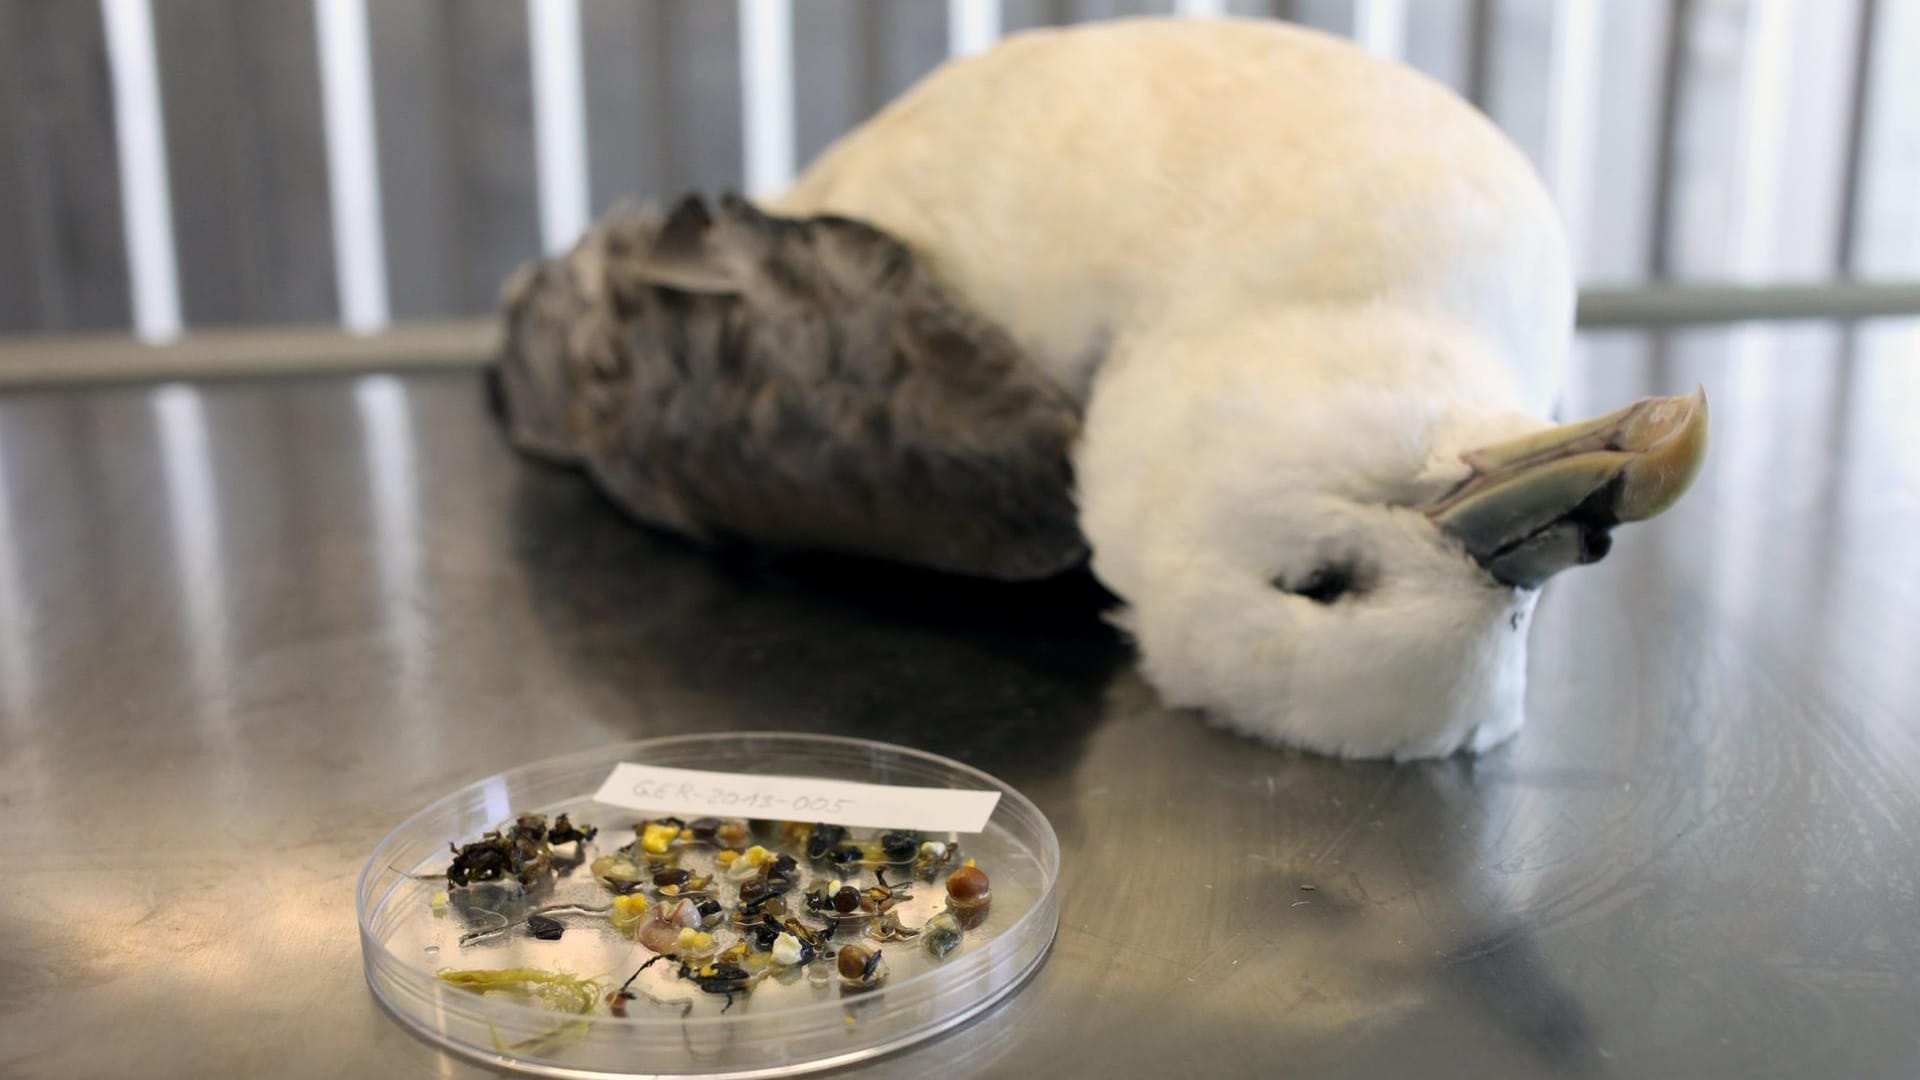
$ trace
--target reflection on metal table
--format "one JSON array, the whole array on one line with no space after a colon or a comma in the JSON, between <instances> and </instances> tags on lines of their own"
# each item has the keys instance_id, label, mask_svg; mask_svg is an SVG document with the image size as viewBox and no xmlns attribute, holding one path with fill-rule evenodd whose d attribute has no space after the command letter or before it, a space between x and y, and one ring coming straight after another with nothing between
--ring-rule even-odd
<instances>
[{"instance_id":1,"label":"reflection on metal table","mask_svg":"<svg viewBox=\"0 0 1920 1080\"><path fill-rule=\"evenodd\" d=\"M350 894L362 859L400 818L451 788L525 760L629 738L681 731L772 728L846 733L918 746L988 769L1030 794L1063 841L1065 909L1050 961L1013 1000L959 1032L859 1070L861 1075L1913 1076L1920 1064L1920 622L1920 337L1910 323L1594 335L1574 394L1576 414L1704 383L1713 397L1716 446L1697 490L1669 516L1625 534L1608 562L1550 586L1533 635L1529 728L1493 754L1417 765L1349 764L1265 749L1159 705L1084 578L1000 588L836 561L716 558L628 523L576 476L516 459L489 426L475 376L459 373L29 391L0 398L0 802L17 843L0 905L0 1075L465 1075L383 1016L363 986Z\"/></svg>"}]
</instances>

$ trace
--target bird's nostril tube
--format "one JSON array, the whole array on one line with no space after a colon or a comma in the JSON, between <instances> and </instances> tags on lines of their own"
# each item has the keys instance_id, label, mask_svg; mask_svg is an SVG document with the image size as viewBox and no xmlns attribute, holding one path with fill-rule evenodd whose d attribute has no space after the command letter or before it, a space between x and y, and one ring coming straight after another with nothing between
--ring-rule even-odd
<instances>
[{"instance_id":1,"label":"bird's nostril tube","mask_svg":"<svg viewBox=\"0 0 1920 1080\"><path fill-rule=\"evenodd\" d=\"M1580 563L1584 565L1597 562L1605 558L1610 551L1612 544L1611 532L1603 528L1585 527L1581 529Z\"/></svg>"}]
</instances>

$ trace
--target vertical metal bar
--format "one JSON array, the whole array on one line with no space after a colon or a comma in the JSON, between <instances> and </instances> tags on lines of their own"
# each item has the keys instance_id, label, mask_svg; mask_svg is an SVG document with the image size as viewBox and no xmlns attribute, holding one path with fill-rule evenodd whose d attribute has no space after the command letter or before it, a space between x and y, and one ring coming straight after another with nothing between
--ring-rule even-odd
<instances>
[{"instance_id":1,"label":"vertical metal bar","mask_svg":"<svg viewBox=\"0 0 1920 1080\"><path fill-rule=\"evenodd\" d=\"M1546 144L1546 177L1562 215L1576 267L1584 264L1588 215L1587 199L1594 124L1594 94L1600 38L1600 8L1598 0L1560 0L1554 11L1549 93L1550 103Z\"/></svg>"},{"instance_id":2,"label":"vertical metal bar","mask_svg":"<svg viewBox=\"0 0 1920 1080\"><path fill-rule=\"evenodd\" d=\"M985 51L997 41L1001 33L1001 0L947 0L949 55L956 57L972 55Z\"/></svg>"},{"instance_id":3,"label":"vertical metal bar","mask_svg":"<svg viewBox=\"0 0 1920 1080\"><path fill-rule=\"evenodd\" d=\"M1776 246L1776 217L1779 205L1792 43L1792 0L1753 0L1747 15L1746 54L1741 78L1740 165L1735 195L1735 227L1730 254L1732 276L1745 280L1759 280L1772 270Z\"/></svg>"},{"instance_id":4,"label":"vertical metal bar","mask_svg":"<svg viewBox=\"0 0 1920 1080\"><path fill-rule=\"evenodd\" d=\"M1740 74L1737 165L1734 174L1732 233L1726 257L1729 274L1739 284L1757 283L1776 270L1778 215L1782 192L1792 53L1793 0L1750 0L1746 10L1743 63ZM1734 327L1728 337L1728 362L1723 380L1730 421L1723 450L1731 467L1727 479L1738 486L1720 489L1720 499L1730 490L1757 490L1771 455L1767 440L1758 434L1769 428L1764 410L1781 401L1783 380L1772 362L1782 343L1770 329L1747 325ZM1743 545L1727 524L1727 515L1721 514L1713 541L1723 556L1714 560L1711 575L1721 595L1754 595L1766 572L1749 544Z\"/></svg>"},{"instance_id":5,"label":"vertical metal bar","mask_svg":"<svg viewBox=\"0 0 1920 1080\"><path fill-rule=\"evenodd\" d=\"M1493 0L1471 0L1468 15L1469 20L1466 63L1467 71L1466 97L1483 112L1489 108L1492 85L1492 55L1494 36L1495 13Z\"/></svg>"},{"instance_id":6,"label":"vertical metal bar","mask_svg":"<svg viewBox=\"0 0 1920 1080\"><path fill-rule=\"evenodd\" d=\"M859 92L853 124L857 124L882 109L890 100L886 77L886 52L890 44L887 32L889 19L884 4L876 1L873 5L854 5L853 24L841 44L847 53L846 68L858 77L853 81Z\"/></svg>"},{"instance_id":7,"label":"vertical metal bar","mask_svg":"<svg viewBox=\"0 0 1920 1080\"><path fill-rule=\"evenodd\" d=\"M112 76L104 62L105 36L100 5L75 2L56 4L0 3L0 148L0 203L0 334L127 329L133 316L114 124Z\"/></svg>"},{"instance_id":8,"label":"vertical metal bar","mask_svg":"<svg viewBox=\"0 0 1920 1080\"><path fill-rule=\"evenodd\" d=\"M1176 14L1188 17L1218 18L1227 14L1227 6L1224 0L1175 0L1174 8Z\"/></svg>"},{"instance_id":9,"label":"vertical metal bar","mask_svg":"<svg viewBox=\"0 0 1920 1080\"><path fill-rule=\"evenodd\" d=\"M366 5L366 0L315 0L337 288L342 326L355 333L373 333L386 328L390 318Z\"/></svg>"},{"instance_id":10,"label":"vertical metal bar","mask_svg":"<svg viewBox=\"0 0 1920 1080\"><path fill-rule=\"evenodd\" d=\"M1354 38L1361 47L1377 56L1397 60L1404 56L1407 15L1406 0L1356 0Z\"/></svg>"},{"instance_id":11,"label":"vertical metal bar","mask_svg":"<svg viewBox=\"0 0 1920 1080\"><path fill-rule=\"evenodd\" d=\"M1867 125L1871 103L1871 85L1874 77L1875 37L1879 23L1879 0L1862 0L1853 54L1854 61L1844 156L1845 173L1835 252L1835 270L1842 277L1851 277L1857 273L1859 219L1865 190L1865 154Z\"/></svg>"},{"instance_id":12,"label":"vertical metal bar","mask_svg":"<svg viewBox=\"0 0 1920 1080\"><path fill-rule=\"evenodd\" d=\"M183 327L151 7L148 0L102 0L115 108L115 124L121 174L121 198L125 225L135 333L147 341L164 341L177 337Z\"/></svg>"},{"instance_id":13,"label":"vertical metal bar","mask_svg":"<svg viewBox=\"0 0 1920 1080\"><path fill-rule=\"evenodd\" d=\"M1660 106L1653 159L1655 178L1650 216L1647 272L1650 278L1660 280L1670 277L1672 270L1671 232L1674 224L1678 139L1681 108L1685 91L1685 65L1691 42L1690 37L1695 0L1675 0L1670 10L1659 97Z\"/></svg>"},{"instance_id":14,"label":"vertical metal bar","mask_svg":"<svg viewBox=\"0 0 1920 1080\"><path fill-rule=\"evenodd\" d=\"M568 251L587 226L590 214L580 0L527 0L536 154L542 246L550 255Z\"/></svg>"},{"instance_id":15,"label":"vertical metal bar","mask_svg":"<svg viewBox=\"0 0 1920 1080\"><path fill-rule=\"evenodd\" d=\"M777 194L791 185L795 172L794 91L791 0L739 0L745 186L749 195L766 196Z\"/></svg>"}]
</instances>

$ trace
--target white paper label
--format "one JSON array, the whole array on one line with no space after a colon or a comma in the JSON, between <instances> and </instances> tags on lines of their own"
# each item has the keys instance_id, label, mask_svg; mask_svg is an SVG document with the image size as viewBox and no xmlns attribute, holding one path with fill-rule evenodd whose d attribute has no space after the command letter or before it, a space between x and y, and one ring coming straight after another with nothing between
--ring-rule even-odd
<instances>
[{"instance_id":1,"label":"white paper label","mask_svg":"<svg viewBox=\"0 0 1920 1080\"><path fill-rule=\"evenodd\" d=\"M997 804L1000 792L881 785L808 777L735 774L622 763L615 767L594 797L600 803L641 811L684 816L745 817L834 824L843 826L975 833L983 831Z\"/></svg>"}]
</instances>

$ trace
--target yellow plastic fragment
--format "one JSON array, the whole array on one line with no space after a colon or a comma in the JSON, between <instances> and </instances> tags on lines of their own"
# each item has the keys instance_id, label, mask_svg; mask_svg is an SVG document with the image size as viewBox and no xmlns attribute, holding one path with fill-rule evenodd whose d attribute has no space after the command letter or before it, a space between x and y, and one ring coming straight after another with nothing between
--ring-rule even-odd
<instances>
[{"instance_id":1,"label":"yellow plastic fragment","mask_svg":"<svg viewBox=\"0 0 1920 1080\"><path fill-rule=\"evenodd\" d=\"M666 854L670 849L672 842L679 837L679 831L675 826L659 823L649 823L644 827L641 837L641 845L643 850L651 854Z\"/></svg>"},{"instance_id":2,"label":"yellow plastic fragment","mask_svg":"<svg viewBox=\"0 0 1920 1080\"><path fill-rule=\"evenodd\" d=\"M449 894L445 892L435 892L430 899L430 906L434 917L444 917L447 913L450 900Z\"/></svg>"},{"instance_id":3,"label":"yellow plastic fragment","mask_svg":"<svg viewBox=\"0 0 1920 1080\"><path fill-rule=\"evenodd\" d=\"M715 860L718 865L722 867L730 866L739 856L739 852L731 850L722 850L715 855Z\"/></svg>"},{"instance_id":4,"label":"yellow plastic fragment","mask_svg":"<svg viewBox=\"0 0 1920 1080\"><path fill-rule=\"evenodd\" d=\"M612 924L622 931L631 931L644 921L649 907L649 902L645 896L637 894L614 896L609 917Z\"/></svg>"},{"instance_id":5,"label":"yellow plastic fragment","mask_svg":"<svg viewBox=\"0 0 1920 1080\"><path fill-rule=\"evenodd\" d=\"M764 864L770 860L772 856L765 847L756 844L748 848L741 857L745 859L748 865L757 867Z\"/></svg>"}]
</instances>

